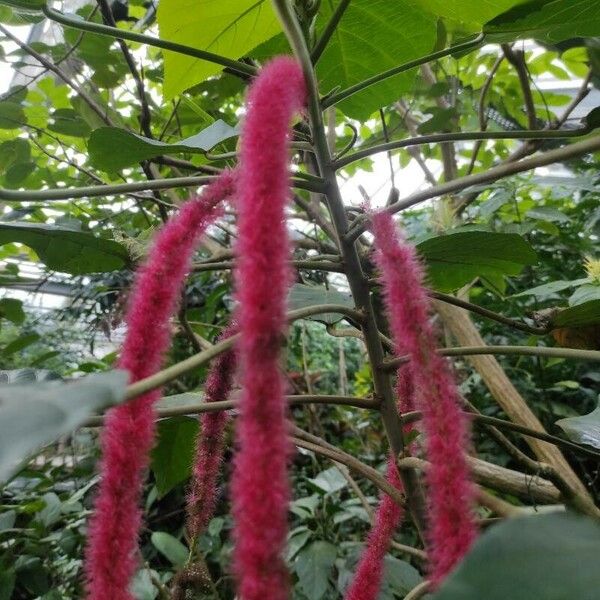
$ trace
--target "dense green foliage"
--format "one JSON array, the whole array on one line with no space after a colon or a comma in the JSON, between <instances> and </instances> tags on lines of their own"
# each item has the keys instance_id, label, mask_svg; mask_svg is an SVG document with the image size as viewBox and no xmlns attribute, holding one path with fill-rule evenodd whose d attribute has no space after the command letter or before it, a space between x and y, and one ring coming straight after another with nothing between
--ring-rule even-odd
<instances>
[{"instance_id":1,"label":"dense green foliage","mask_svg":"<svg viewBox=\"0 0 600 600\"><path fill-rule=\"evenodd\" d=\"M122 335L122 318L133 269L145 254L153 232L216 169L234 165L244 92L248 79L267 58L291 50L269 1L160 0L159 4L130 0L127 19L117 14L124 41L118 41L106 0L56 12L33 0L0 0L0 62L16 76L0 100L0 286L7 292L0 302L0 366L5 382L42 385L47 377L68 379L111 370ZM494 0L480 3L463 0L296 0L296 13L315 62L330 145L341 166L337 176L352 189L366 179L364 197L390 191L390 203L410 197L410 191L489 171L530 155L537 157L597 136L600 77L600 7L596 0ZM596 246L600 232L600 165L597 147L539 169L498 176L409 203L400 220L426 263L430 287L516 321L518 328L472 313L473 320L488 345L555 347L556 340L542 331L533 314L547 308L565 308L549 325L576 326L593 333L591 350L600 350L600 271ZM95 394L57 393L82 409L76 424L65 418L53 436L64 436L34 457L0 487L0 600L81 598L81 564L86 522L96 484L97 425L76 429L90 414L122 397L122 385L108 403ZM372 482L311 450L299 448L292 465L293 491L288 561L294 577L294 600L338 600L350 580L380 492ZM537 530L534 516L524 528L509 522L491 530L440 596L440 600L485 597L478 587L514 572L525 598L580 598L600 584L589 558L598 550L597 525L549 515ZM145 495L146 521L141 541L143 562L133 587L139 600L168 598L169 582L191 551L183 531L185 490L198 420L184 409L201 403L206 364L167 384L161 410L182 409L161 421ZM504 370L549 433L587 445L588 453L566 449L568 461L597 503L600 491L597 475L600 434L596 409L600 384L597 355L588 360L516 355L497 356ZM298 121L294 141L295 196L289 223L294 233L297 280L290 297L291 309L323 304L353 305L324 197L309 185L318 183L310 129ZM373 397L373 369L355 323L341 317L319 315L293 323L287 339L289 394ZM213 342L233 311L231 276L236 215L229 211L203 244L187 284L169 364L175 364ZM383 472L388 445L379 412L345 405L299 404L290 409L295 424ZM198 545L215 585L211 598L233 599L228 483L231 465L227 454L218 511ZM408 519L388 557L382 599L403 598L426 577L419 537ZM476 420L473 451L480 459L530 475L518 453L536 459L523 437L504 429L513 445L506 447ZM484 415L510 420L467 357L454 357L461 393ZM364 80L458 44L462 50L380 79L367 87ZM48 311L13 290L64 293L65 303ZM487 491L533 514L539 500L488 485ZM552 570L563 595L552 596L526 576ZM349 216L360 220L362 198L342 189ZM23 24L34 24L35 32L51 25L53 33L23 43ZM405 144L403 139L447 133L447 143ZM375 278L365 235L358 246L366 275ZM568 564L587 570L572 594ZM457 132L486 131L497 139L461 140ZM0 441L10 428L5 411L0 391ZM373 147L398 141L389 151L389 165ZM498 567L489 559L498 548L510 556ZM332 37L321 37L345 7ZM560 563L562 543L573 561ZM571 93L557 93L548 81L560 84ZM491 509L480 507L480 518L490 518ZM160 46L158 39L190 47ZM377 314L383 334L388 331L382 314ZM447 346L459 346L446 331ZM41 433L31 447L48 441ZM8 459L0 454L0 474Z\"/></svg>"}]
</instances>

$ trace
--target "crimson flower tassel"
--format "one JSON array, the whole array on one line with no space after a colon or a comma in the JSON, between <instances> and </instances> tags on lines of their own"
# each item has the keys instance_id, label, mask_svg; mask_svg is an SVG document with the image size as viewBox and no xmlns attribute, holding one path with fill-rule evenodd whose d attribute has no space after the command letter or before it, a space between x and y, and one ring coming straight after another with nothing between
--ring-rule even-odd
<instances>
[{"instance_id":1,"label":"crimson flower tassel","mask_svg":"<svg viewBox=\"0 0 600 600\"><path fill-rule=\"evenodd\" d=\"M101 439L103 455L100 468L101 482L89 528L89 535L85 561L87 581L87 596L89 600L134 600L128 587L137 566L137 542L142 516L140 506L144 477L155 435L155 415L153 406L160 396L160 390L154 390L107 412ZM140 268L128 303L127 332L118 366L129 371L131 382L147 377L159 370L171 338L169 319L174 314L197 241L201 235L219 214L219 203L234 192L234 174L226 171L214 182L205 188L199 197L186 203L158 234L145 264Z\"/></svg>"},{"instance_id":2,"label":"crimson flower tassel","mask_svg":"<svg viewBox=\"0 0 600 600\"><path fill-rule=\"evenodd\" d=\"M389 495L383 494L376 513L373 526L368 536L365 549L360 558L354 578L345 595L345 600L377 600L380 590L384 573L384 559L395 531L401 522L403 515L403 510ZM401 491L402 487L394 457L390 456L388 463L386 477L389 482Z\"/></svg>"},{"instance_id":3,"label":"crimson flower tassel","mask_svg":"<svg viewBox=\"0 0 600 600\"><path fill-rule=\"evenodd\" d=\"M374 523L366 542L366 546L359 561L354 578L345 595L345 600L377 600L383 580L385 555L389 549L394 533L399 526L404 516L404 512L389 495L382 493L380 502L374 518ZM414 409L412 387L412 381L406 369L401 367L398 372L396 387L397 400L399 413L403 414ZM399 490L403 489L394 457L389 456L386 474L386 480ZM412 424L404 427L405 432L412 430Z\"/></svg>"},{"instance_id":4,"label":"crimson flower tassel","mask_svg":"<svg viewBox=\"0 0 600 600\"><path fill-rule=\"evenodd\" d=\"M457 389L449 363L437 353L435 332L429 320L429 301L423 286L423 272L413 247L405 242L397 230L390 214L382 210L372 216L376 262L380 270L387 310L397 353L407 353L410 358L409 371L413 382L415 407L422 411L427 455L431 465L427 472L429 495L428 551L432 584L436 587L469 549L476 536L476 527L473 513L475 489L471 481L465 449L468 444L468 424L466 416L460 407Z\"/></svg>"},{"instance_id":5,"label":"crimson flower tassel","mask_svg":"<svg viewBox=\"0 0 600 600\"><path fill-rule=\"evenodd\" d=\"M285 311L287 290L292 278L289 261L291 255L285 219L285 208L290 194L288 133L292 116L303 108L307 96L301 67L290 57L278 57L265 66L250 88L247 101L248 110L242 130L238 203L238 231L236 283L239 306L238 320L241 336L238 351L242 392L239 404L240 414L237 425L237 453L232 483L235 546L234 569L238 582L238 594L241 600L283 600L288 597L289 580L283 554L286 542L288 502L290 497L287 464L291 454L284 398L285 381L280 371L280 348L286 329Z\"/></svg>"},{"instance_id":6,"label":"crimson flower tassel","mask_svg":"<svg viewBox=\"0 0 600 600\"><path fill-rule=\"evenodd\" d=\"M187 532L191 540L196 540L213 516L217 499L217 482L224 451L224 432L229 419L229 413L225 411L203 413L200 418L200 428L196 442L196 451L190 486L187 498ZM226 400L231 392L236 363L234 349L218 356L212 363L207 378L204 390L206 403ZM222 333L219 339L224 340L237 332L237 325L232 322Z\"/></svg>"}]
</instances>

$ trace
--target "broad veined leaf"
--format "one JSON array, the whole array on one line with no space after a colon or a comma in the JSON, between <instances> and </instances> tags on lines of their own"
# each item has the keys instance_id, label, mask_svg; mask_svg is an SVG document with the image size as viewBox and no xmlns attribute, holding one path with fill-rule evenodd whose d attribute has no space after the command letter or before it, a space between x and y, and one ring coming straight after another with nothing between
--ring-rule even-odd
<instances>
[{"instance_id":1,"label":"broad veined leaf","mask_svg":"<svg viewBox=\"0 0 600 600\"><path fill-rule=\"evenodd\" d=\"M320 600L326 592L328 587L328 579L337 555L337 549L333 544L323 541L316 541L303 549L297 556L294 567L299 579L299 584L302 590L309 600Z\"/></svg>"},{"instance_id":2,"label":"broad veined leaf","mask_svg":"<svg viewBox=\"0 0 600 600\"><path fill-rule=\"evenodd\" d=\"M159 496L163 496L179 483L183 481L189 476L193 460L195 441L199 428L197 419L183 416L161 420L158 425L158 441L152 452L151 468L154 474Z\"/></svg>"},{"instance_id":3,"label":"broad veined leaf","mask_svg":"<svg viewBox=\"0 0 600 600\"><path fill-rule=\"evenodd\" d=\"M7 101L2 101L0 104L0 129L8 129L8 130L21 128L27 121L22 106L15 102Z\"/></svg>"},{"instance_id":4,"label":"broad veined leaf","mask_svg":"<svg viewBox=\"0 0 600 600\"><path fill-rule=\"evenodd\" d=\"M427 54L432 51L437 39L437 29L435 16L423 10L414 0L391 2L387 0L352 0L322 56L317 66L317 74L321 91L324 95L338 87L346 88L384 71ZM416 70L393 77L370 87L337 105L346 115L364 121L380 107L391 103L399 98L402 93L412 89ZM319 15L319 22L322 29L329 20L337 4L331 0L323 0Z\"/></svg>"},{"instance_id":5,"label":"broad veined leaf","mask_svg":"<svg viewBox=\"0 0 600 600\"><path fill-rule=\"evenodd\" d=\"M339 469L335 466L327 469L321 472L314 478L307 480L325 494L331 494L340 490L347 486L347 481Z\"/></svg>"},{"instance_id":6,"label":"broad veined leaf","mask_svg":"<svg viewBox=\"0 0 600 600\"><path fill-rule=\"evenodd\" d=\"M471 24L474 28L480 27L495 17L503 13L517 5L527 2L529 0L488 0L481 2L473 2L473 0L417 0L418 3L435 16L448 20L453 23L466 24Z\"/></svg>"},{"instance_id":7,"label":"broad veined leaf","mask_svg":"<svg viewBox=\"0 0 600 600\"><path fill-rule=\"evenodd\" d=\"M112 271L122 268L129 258L126 249L120 244L112 240L97 237L90 233L43 223L36 223L14 222L12 223L0 223L0 245L15 242L21 243L33 249L45 265L51 269L62 272L73 274L80 274Z\"/></svg>"},{"instance_id":8,"label":"broad veined leaf","mask_svg":"<svg viewBox=\"0 0 600 600\"><path fill-rule=\"evenodd\" d=\"M171 535L165 532L154 532L151 537L152 543L156 548L162 554L175 566L180 567L186 563L189 553L186 547L177 539Z\"/></svg>"},{"instance_id":9,"label":"broad veined leaf","mask_svg":"<svg viewBox=\"0 0 600 600\"><path fill-rule=\"evenodd\" d=\"M508 519L483 533L463 562L450 575L437 594L433 595L434 600L539 600L595 600L600 588L600 572L597 567L597 558L600 551L600 526L593 520L567 513L548 514Z\"/></svg>"},{"instance_id":10,"label":"broad veined leaf","mask_svg":"<svg viewBox=\"0 0 600 600\"><path fill-rule=\"evenodd\" d=\"M161 0L157 15L161 39L171 41L207 51L232 59L239 59L257 46L280 32L281 28L269 0L223 0L219 2L212 0ZM171 98L224 69L221 65L169 51L164 51L164 64L165 78L163 92L166 98Z\"/></svg>"},{"instance_id":11,"label":"broad veined leaf","mask_svg":"<svg viewBox=\"0 0 600 600\"><path fill-rule=\"evenodd\" d=\"M486 25L483 30L489 35L491 41L509 41L515 39L536 38L546 42L556 42L577 37L592 37L600 35L600 4L595 0L535 0L514 8L501 15Z\"/></svg>"},{"instance_id":12,"label":"broad veined leaf","mask_svg":"<svg viewBox=\"0 0 600 600\"><path fill-rule=\"evenodd\" d=\"M559 280L540 285L535 287L513 295L513 297L530 296L530 295L542 298L555 294L561 291L582 285L589 282L590 278L583 278L569 281L565 280Z\"/></svg>"},{"instance_id":13,"label":"broad veined leaf","mask_svg":"<svg viewBox=\"0 0 600 600\"><path fill-rule=\"evenodd\" d=\"M552 318L552 326L556 328L563 327L582 327L588 325L600 323L600 300L596 299L579 304L560 311L556 316Z\"/></svg>"},{"instance_id":14,"label":"broad veined leaf","mask_svg":"<svg viewBox=\"0 0 600 600\"><path fill-rule=\"evenodd\" d=\"M238 135L239 131L238 127L232 127L221 120L217 120L204 130L177 143L171 144L148 138L123 129L112 127L104 127L94 130L89 138L88 149L92 163L100 169L110 172L115 172L144 160L163 154L188 153L198 153L203 154L221 142Z\"/></svg>"},{"instance_id":15,"label":"broad veined leaf","mask_svg":"<svg viewBox=\"0 0 600 600\"><path fill-rule=\"evenodd\" d=\"M517 275L525 265L533 264L538 260L535 251L521 236L514 234L478 231L462 231L429 238L417 244L417 249L426 262L429 284L439 291L453 291L468 283L477 277L486 277L495 278L505 275Z\"/></svg>"},{"instance_id":16,"label":"broad veined leaf","mask_svg":"<svg viewBox=\"0 0 600 600\"><path fill-rule=\"evenodd\" d=\"M48 129L54 132L76 137L87 137L90 133L90 128L88 124L75 110L68 108L60 108L53 111L50 116L50 120L48 124Z\"/></svg>"},{"instance_id":17,"label":"broad veined leaf","mask_svg":"<svg viewBox=\"0 0 600 600\"><path fill-rule=\"evenodd\" d=\"M600 406L587 415L566 418L556 421L556 425L562 428L568 437L575 442L586 444L600 449Z\"/></svg>"},{"instance_id":18,"label":"broad veined leaf","mask_svg":"<svg viewBox=\"0 0 600 600\"><path fill-rule=\"evenodd\" d=\"M4 298L0 300L0 317L5 318L17 325L22 324L25 319L25 314L23 310L23 302L14 298Z\"/></svg>"},{"instance_id":19,"label":"broad veined leaf","mask_svg":"<svg viewBox=\"0 0 600 600\"><path fill-rule=\"evenodd\" d=\"M580 286L574 292L569 299L569 306L575 306L594 300L600 300L600 285L594 283Z\"/></svg>"},{"instance_id":20,"label":"broad veined leaf","mask_svg":"<svg viewBox=\"0 0 600 600\"><path fill-rule=\"evenodd\" d=\"M351 294L333 289L328 289L321 286L312 286L304 284L294 284L291 289L288 300L289 308L292 310L313 306L327 304L336 304L346 306L350 308L354 307ZM323 313L306 318L328 324L334 324L344 319L343 315L332 313Z\"/></svg>"},{"instance_id":21,"label":"broad veined leaf","mask_svg":"<svg viewBox=\"0 0 600 600\"><path fill-rule=\"evenodd\" d=\"M388 554L385 556L384 569L384 575L383 586L391 588L395 592L403 595L407 594L423 580L418 571L410 563L398 559Z\"/></svg>"},{"instance_id":22,"label":"broad veined leaf","mask_svg":"<svg viewBox=\"0 0 600 600\"><path fill-rule=\"evenodd\" d=\"M22 461L38 448L55 440L62 435L70 433L91 415L104 408L122 401L124 397L128 376L125 371L114 371L106 373L92 375L73 382L64 383L60 382L23 385L0 385L0 481L6 480Z\"/></svg>"}]
</instances>

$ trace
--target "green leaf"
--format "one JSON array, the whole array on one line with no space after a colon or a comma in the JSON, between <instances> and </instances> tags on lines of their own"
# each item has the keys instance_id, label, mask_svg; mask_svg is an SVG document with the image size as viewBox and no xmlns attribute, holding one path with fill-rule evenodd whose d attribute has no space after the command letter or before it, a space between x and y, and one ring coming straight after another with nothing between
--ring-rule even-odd
<instances>
[{"instance_id":1,"label":"green leaf","mask_svg":"<svg viewBox=\"0 0 600 600\"><path fill-rule=\"evenodd\" d=\"M17 325L22 324L25 319L25 314L23 310L23 304L21 300L10 298L2 298L0 301L0 317L5 318Z\"/></svg>"},{"instance_id":2,"label":"green leaf","mask_svg":"<svg viewBox=\"0 0 600 600\"><path fill-rule=\"evenodd\" d=\"M169 560L174 566L179 567L183 566L187 561L189 553L188 549L177 539L171 535L165 532L153 532L151 536L151 541L155 548Z\"/></svg>"},{"instance_id":3,"label":"green leaf","mask_svg":"<svg viewBox=\"0 0 600 600\"><path fill-rule=\"evenodd\" d=\"M141 569L136 574L131 581L130 591L136 600L154 600L158 595L158 591L152 582L152 574L158 576L158 573L149 569Z\"/></svg>"},{"instance_id":4,"label":"green leaf","mask_svg":"<svg viewBox=\"0 0 600 600\"><path fill-rule=\"evenodd\" d=\"M326 494L330 494L340 490L347 486L347 482L340 470L335 466L327 469L321 472L314 478L307 480L313 485Z\"/></svg>"},{"instance_id":5,"label":"green leaf","mask_svg":"<svg viewBox=\"0 0 600 600\"><path fill-rule=\"evenodd\" d=\"M319 286L314 286L298 283L293 285L290 291L288 301L289 309L294 310L324 304L335 304L347 306L351 308L354 306L351 294ZM342 315L331 313L310 316L308 319L329 324L334 324L345 318Z\"/></svg>"},{"instance_id":6,"label":"green leaf","mask_svg":"<svg viewBox=\"0 0 600 600\"><path fill-rule=\"evenodd\" d=\"M92 164L105 171L114 172L141 161L165 154L185 153L205 153L218 144L239 134L238 128L231 126L219 119L198 133L175 144L170 144L149 138L115 127L103 127L93 131L88 142L88 148Z\"/></svg>"},{"instance_id":7,"label":"green leaf","mask_svg":"<svg viewBox=\"0 0 600 600\"><path fill-rule=\"evenodd\" d=\"M17 163L10 166L7 170L4 176L4 185L11 190L16 188L35 171L37 167L36 163L29 161L30 162Z\"/></svg>"},{"instance_id":8,"label":"green leaf","mask_svg":"<svg viewBox=\"0 0 600 600\"><path fill-rule=\"evenodd\" d=\"M528 243L519 235L486 231L462 231L429 238L416 245L418 251L425 260L429 282L437 290L451 292L468 283L477 277L494 277L519 274L523 266L533 264L537 261L536 253Z\"/></svg>"},{"instance_id":9,"label":"green leaf","mask_svg":"<svg viewBox=\"0 0 600 600\"><path fill-rule=\"evenodd\" d=\"M316 541L305 548L299 553L294 564L294 568L299 580L299 584L302 590L309 600L320 600L325 594L328 588L328 580L337 555L337 548L333 544L323 541Z\"/></svg>"},{"instance_id":10,"label":"green leaf","mask_svg":"<svg viewBox=\"0 0 600 600\"><path fill-rule=\"evenodd\" d=\"M352 0L316 67L321 91L326 94L337 87L347 88L379 73L430 53L433 49L437 38L436 19L413 2L404 2L400 4L386 0ZM363 121L380 107L390 104L399 98L402 93L412 89L416 71L400 74L369 87L337 105L347 116ZM322 29L330 19L335 5L329 0L322 3L318 21Z\"/></svg>"},{"instance_id":11,"label":"green leaf","mask_svg":"<svg viewBox=\"0 0 600 600\"><path fill-rule=\"evenodd\" d=\"M16 576L14 569L4 569L0 570L0 600L10 600L13 596L13 592L15 584Z\"/></svg>"},{"instance_id":12,"label":"green leaf","mask_svg":"<svg viewBox=\"0 0 600 600\"><path fill-rule=\"evenodd\" d=\"M39 334L35 333L31 333L20 336L13 340L9 343L1 350L1 354L5 357L10 356L20 351L39 340L40 338Z\"/></svg>"},{"instance_id":13,"label":"green leaf","mask_svg":"<svg viewBox=\"0 0 600 600\"><path fill-rule=\"evenodd\" d=\"M6 129L8 130L20 128L26 123L26 118L22 107L16 103L8 101L0 102L0 129Z\"/></svg>"},{"instance_id":14,"label":"green leaf","mask_svg":"<svg viewBox=\"0 0 600 600\"><path fill-rule=\"evenodd\" d=\"M8 510L0 514L0 532L4 531L4 530L13 528L16 521L16 510Z\"/></svg>"},{"instance_id":15,"label":"green leaf","mask_svg":"<svg viewBox=\"0 0 600 600\"><path fill-rule=\"evenodd\" d=\"M384 565L384 576L383 585L388 586L397 594L405 595L422 581L422 578L418 571L410 563L398 559L390 555L386 555Z\"/></svg>"},{"instance_id":16,"label":"green leaf","mask_svg":"<svg viewBox=\"0 0 600 600\"><path fill-rule=\"evenodd\" d=\"M102 409L122 401L128 380L126 371L114 371L86 377L76 381L67 383L50 383L23 385L0 385L0 481L7 479L24 459L37 449L72 431L90 416Z\"/></svg>"},{"instance_id":17,"label":"green leaf","mask_svg":"<svg viewBox=\"0 0 600 600\"><path fill-rule=\"evenodd\" d=\"M475 27L481 26L498 15L508 10L516 5L526 2L528 0L487 0L484 2L473 2L473 0L417 0L418 3L437 17L449 20L454 23L469 24Z\"/></svg>"},{"instance_id":18,"label":"green leaf","mask_svg":"<svg viewBox=\"0 0 600 600\"><path fill-rule=\"evenodd\" d=\"M513 297L529 296L530 295L542 298L549 296L561 291L582 285L589 282L589 278L581 278L583 279L571 280L572 281L561 280L550 282L524 291L513 295Z\"/></svg>"},{"instance_id":19,"label":"green leaf","mask_svg":"<svg viewBox=\"0 0 600 600\"><path fill-rule=\"evenodd\" d=\"M600 300L592 300L566 309L562 310L553 318L551 323L553 327L557 328L562 327L580 327L593 324L600 323Z\"/></svg>"},{"instance_id":20,"label":"green leaf","mask_svg":"<svg viewBox=\"0 0 600 600\"><path fill-rule=\"evenodd\" d=\"M450 575L432 600L569 600L593 600L600 588L600 572L597 567L597 558L600 552L600 527L596 521L566 513L549 514L509 519L487 530L479 539L461 564Z\"/></svg>"},{"instance_id":21,"label":"green leaf","mask_svg":"<svg viewBox=\"0 0 600 600\"><path fill-rule=\"evenodd\" d=\"M556 42L577 37L592 37L600 35L600 4L595 0L536 0L517 7L501 15L486 25L483 30L489 35L491 41L507 41L526 38L535 38L547 42Z\"/></svg>"},{"instance_id":22,"label":"green leaf","mask_svg":"<svg viewBox=\"0 0 600 600\"><path fill-rule=\"evenodd\" d=\"M537 207L527 211L526 216L530 218L540 220L554 222L569 222L571 219L566 215L560 211L556 209L549 207Z\"/></svg>"},{"instance_id":23,"label":"green leaf","mask_svg":"<svg viewBox=\"0 0 600 600\"><path fill-rule=\"evenodd\" d=\"M18 242L28 246L36 252L40 259L48 268L58 271L73 274L81 274L112 271L122 268L128 259L127 251L122 245L112 240L97 237L89 233L43 223L16 222L12 223L0 223L0 245Z\"/></svg>"},{"instance_id":24,"label":"green leaf","mask_svg":"<svg viewBox=\"0 0 600 600\"><path fill-rule=\"evenodd\" d=\"M62 134L77 137L87 137L90 133L90 126L75 110L67 108L60 108L55 110L51 113L48 128L51 131Z\"/></svg>"},{"instance_id":25,"label":"green leaf","mask_svg":"<svg viewBox=\"0 0 600 600\"><path fill-rule=\"evenodd\" d=\"M575 306L589 301L596 300L600 300L600 285L594 284L587 285L583 285L577 288L574 292L569 299L569 306Z\"/></svg>"},{"instance_id":26,"label":"green leaf","mask_svg":"<svg viewBox=\"0 0 600 600\"><path fill-rule=\"evenodd\" d=\"M556 421L556 425L562 428L568 438L576 442L589 445L600 449L600 406L587 415L566 418Z\"/></svg>"},{"instance_id":27,"label":"green leaf","mask_svg":"<svg viewBox=\"0 0 600 600\"><path fill-rule=\"evenodd\" d=\"M291 532L291 533L288 537L288 542L286 556L287 561L291 561L306 544L312 536L312 532L305 527L300 531Z\"/></svg>"},{"instance_id":28,"label":"green leaf","mask_svg":"<svg viewBox=\"0 0 600 600\"><path fill-rule=\"evenodd\" d=\"M152 452L151 468L155 476L157 489L161 498L178 484L189 477L193 458L196 437L199 429L197 419L183 416L161 420L158 425L158 441Z\"/></svg>"},{"instance_id":29,"label":"green leaf","mask_svg":"<svg viewBox=\"0 0 600 600\"><path fill-rule=\"evenodd\" d=\"M232 59L238 59L263 42L282 31L269 0L234 0L216 3L211 0L160 0L157 16L160 33L160 38L207 51ZM165 98L169 99L213 75L220 73L224 67L207 61L169 51L164 51L164 64L165 78L163 92Z\"/></svg>"}]
</instances>

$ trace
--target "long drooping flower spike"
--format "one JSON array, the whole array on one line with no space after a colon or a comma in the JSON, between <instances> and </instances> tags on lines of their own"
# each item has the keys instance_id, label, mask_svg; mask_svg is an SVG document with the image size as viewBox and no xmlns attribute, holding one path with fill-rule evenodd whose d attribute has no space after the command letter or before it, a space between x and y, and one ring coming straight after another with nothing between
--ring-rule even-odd
<instances>
[{"instance_id":1,"label":"long drooping flower spike","mask_svg":"<svg viewBox=\"0 0 600 600\"><path fill-rule=\"evenodd\" d=\"M102 478L90 525L85 565L88 600L133 600L128 587L137 564L137 542L141 521L140 503L144 476L155 433L153 404L160 396L160 390L155 390L113 409L107 414L101 440L103 455L100 469ZM129 371L131 382L147 377L159 369L171 338L169 319L175 311L185 276L189 269L192 255L199 237L218 215L220 202L234 192L235 180L233 172L225 172L196 198L183 205L177 215L164 226L157 236L146 262L139 270L129 302L127 317L127 333L118 366Z\"/></svg>"},{"instance_id":2,"label":"long drooping flower spike","mask_svg":"<svg viewBox=\"0 0 600 600\"><path fill-rule=\"evenodd\" d=\"M429 510L428 538L431 581L436 587L468 550L476 536L476 528L473 513L475 490L470 478L465 449L468 444L468 425L466 417L460 408L456 386L449 363L436 352L436 336L429 319L429 301L423 287L423 273L413 247L403 240L389 213L382 211L372 216L376 262L380 270L389 320L397 352L409 354L409 370L414 386L414 400L417 408L423 412L423 423L426 439L426 450L431 466L427 473L429 492Z\"/></svg>"},{"instance_id":3,"label":"long drooping flower spike","mask_svg":"<svg viewBox=\"0 0 600 600\"><path fill-rule=\"evenodd\" d=\"M285 314L286 296L291 277L289 265L290 251L285 219L285 208L290 195L288 138L292 116L304 107L306 93L301 67L291 58L281 56L265 66L251 87L247 98L248 110L242 132L238 201L238 233L236 282L239 307L238 319L241 337L238 347L242 390L237 431L238 448L232 483L235 545L234 568L238 583L238 595L243 600L283 600L288 597L289 583L283 553L286 541L289 492L287 465L290 454L284 397L284 380L280 371L280 349L286 328Z\"/></svg>"},{"instance_id":4,"label":"long drooping flower spike","mask_svg":"<svg viewBox=\"0 0 600 600\"><path fill-rule=\"evenodd\" d=\"M195 458L187 500L187 519L186 528L190 540L196 540L213 516L217 498L217 481L223 457L224 441L224 433L229 417L228 411L217 411L202 414L200 418L200 428L196 442ZM204 389L204 401L208 403L227 399L231 391L236 364L235 351L231 350L218 356L211 364ZM237 332L237 324L233 321L221 334L219 339L224 340Z\"/></svg>"},{"instance_id":5,"label":"long drooping flower spike","mask_svg":"<svg viewBox=\"0 0 600 600\"><path fill-rule=\"evenodd\" d=\"M374 522L366 542L365 548L361 556L352 582L345 594L345 600L377 600L383 579L385 555L389 549L393 535L399 526L405 513L389 495L382 493L379 505L374 518ZM403 414L414 409L412 382L410 375L405 367L401 367L398 371L396 386L398 413ZM399 490L403 490L394 456L389 456L386 474L386 480ZM412 424L404 427L405 433L413 428Z\"/></svg>"},{"instance_id":6,"label":"long drooping flower spike","mask_svg":"<svg viewBox=\"0 0 600 600\"><path fill-rule=\"evenodd\" d=\"M384 573L384 559L390 545L394 533L403 518L403 509L388 495L383 493L376 513L373 526L366 541L366 546L359 561L354 578L345 595L345 600L377 600L380 590ZM396 489L403 490L395 462L395 457L389 456L386 478Z\"/></svg>"}]
</instances>

